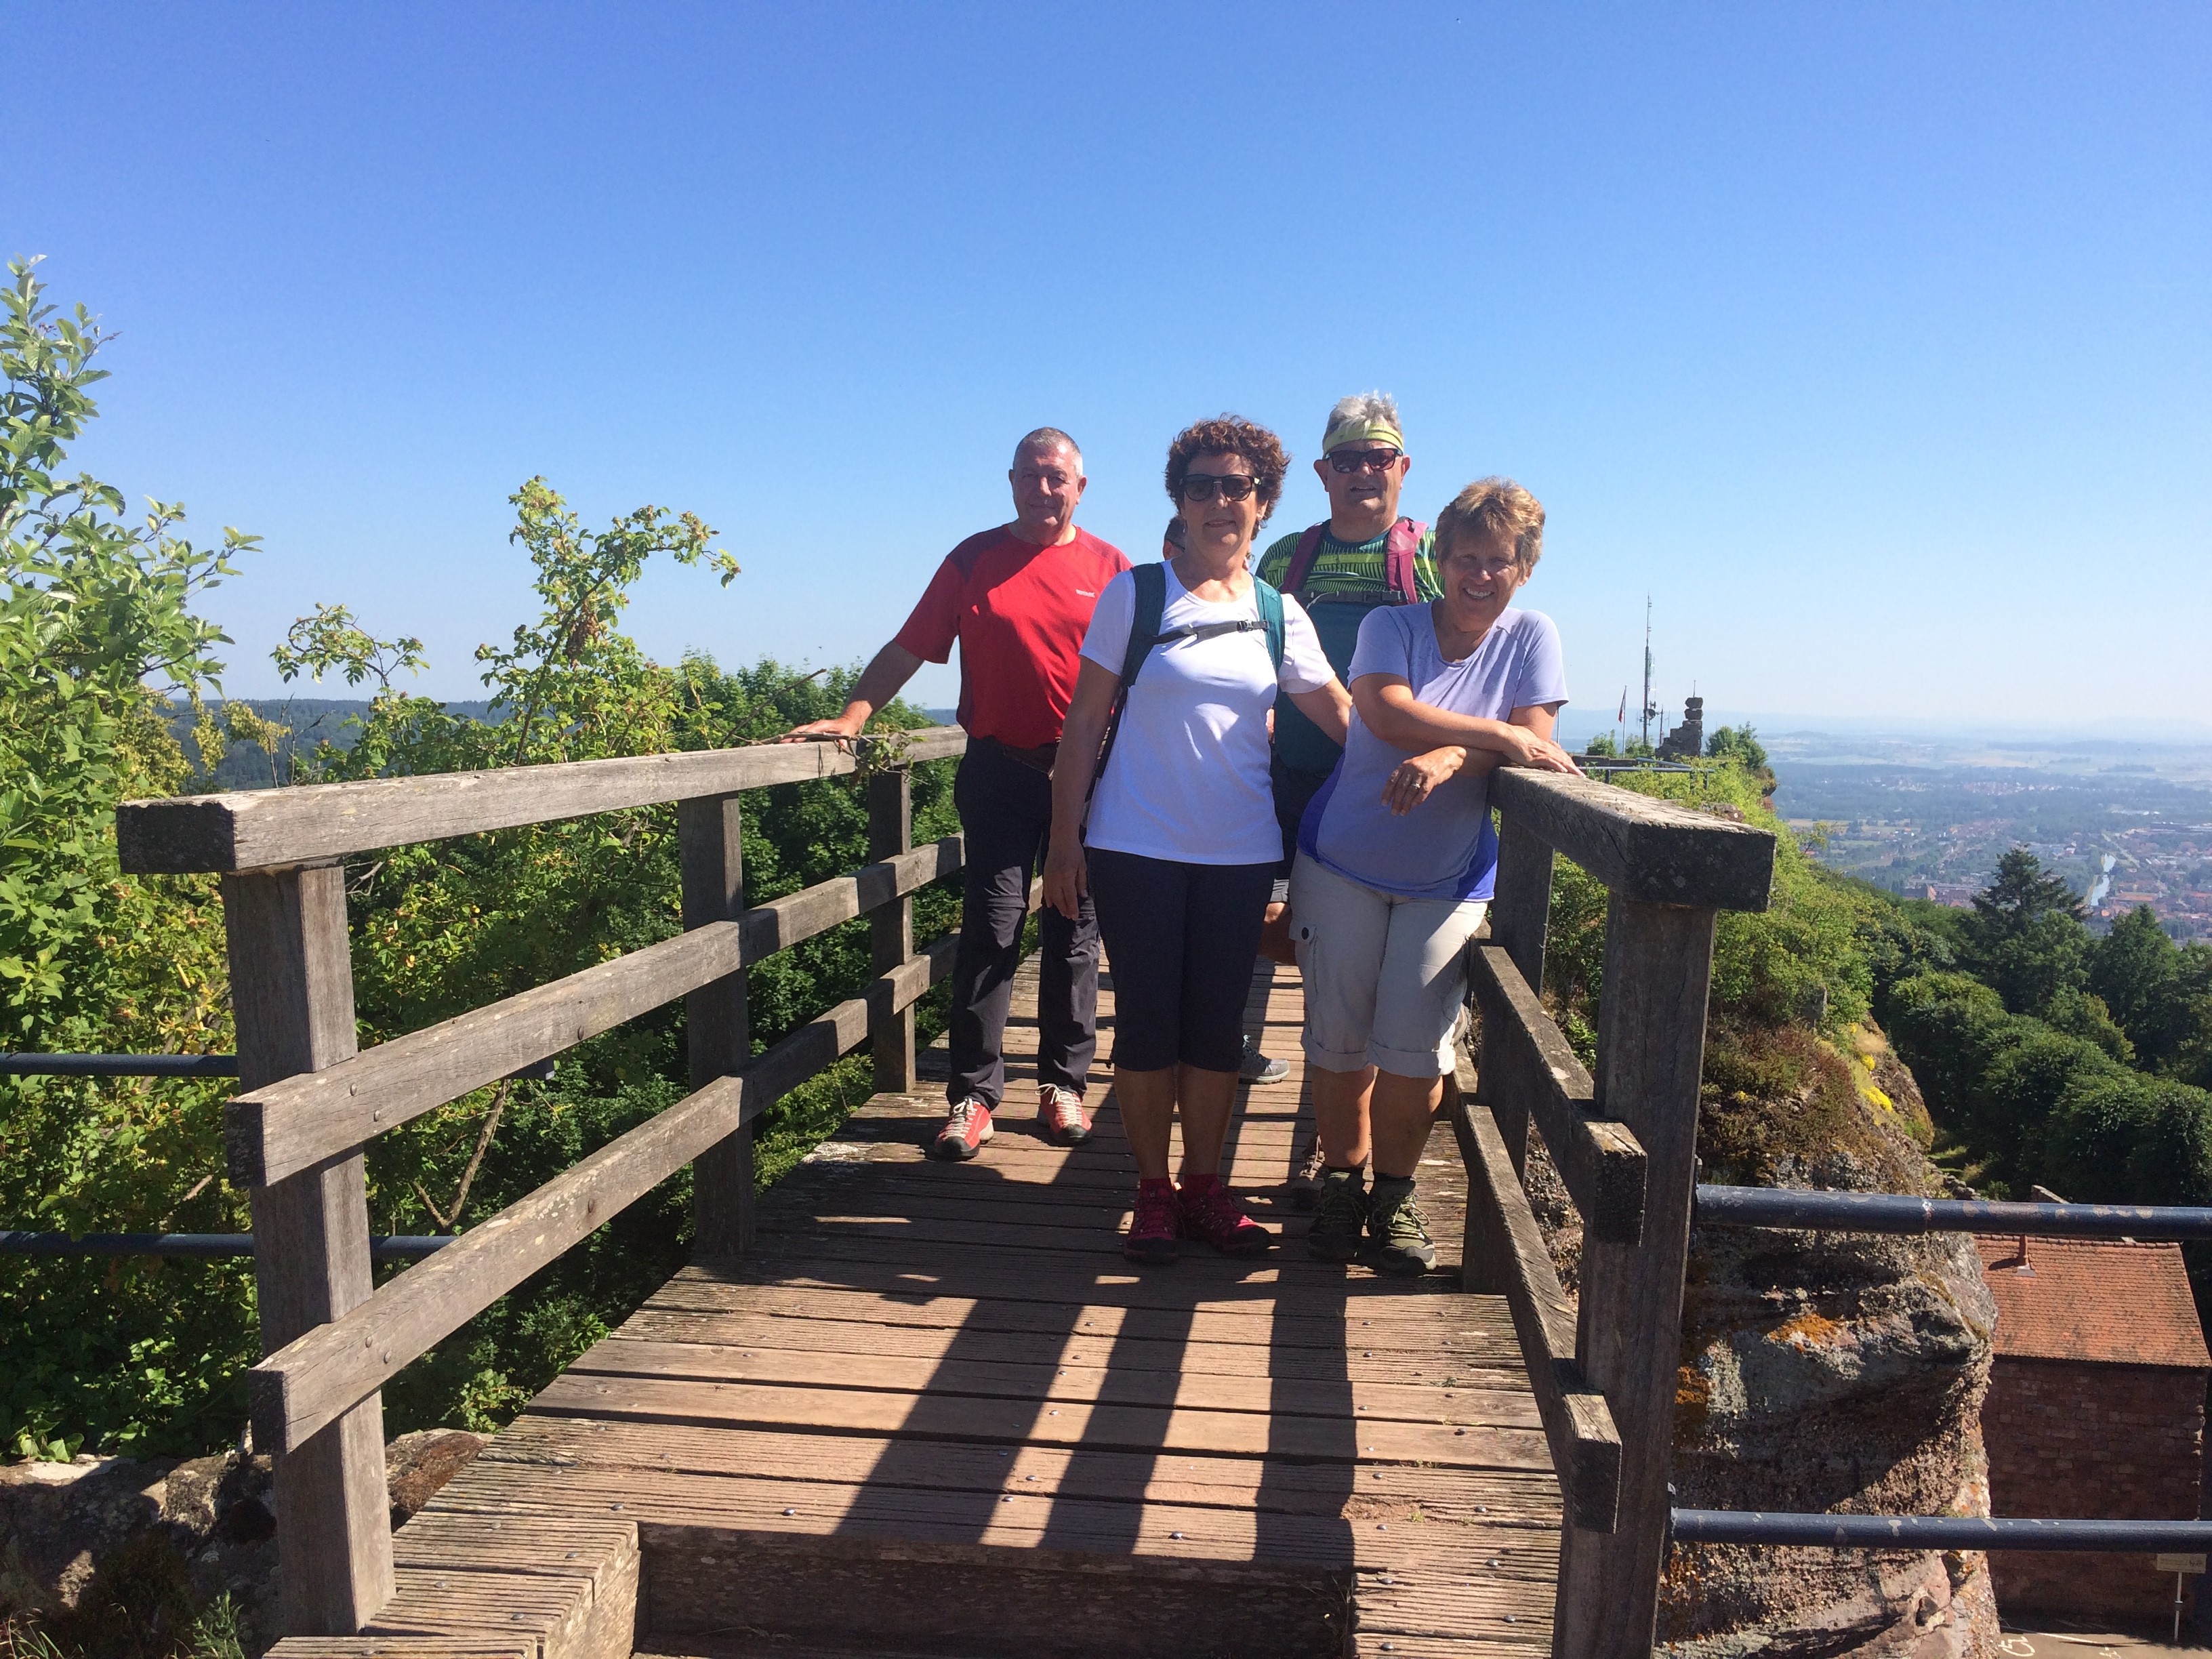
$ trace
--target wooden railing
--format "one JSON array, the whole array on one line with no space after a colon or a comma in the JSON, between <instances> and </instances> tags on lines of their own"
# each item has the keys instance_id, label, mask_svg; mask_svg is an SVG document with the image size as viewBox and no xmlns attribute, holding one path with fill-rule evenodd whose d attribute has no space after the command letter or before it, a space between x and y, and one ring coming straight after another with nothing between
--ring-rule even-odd
<instances>
[{"instance_id":1,"label":"wooden railing","mask_svg":"<svg viewBox=\"0 0 2212 1659\"><path fill-rule=\"evenodd\" d=\"M1668 1488L1683 1286L1695 1180L1695 1133L1717 911L1767 908L1776 846L1771 833L1583 778L1501 769L1491 784L1503 827L1489 941L1470 946L1471 1000L1480 1016L1481 1061L1451 1108L1469 1176L1465 1285L1507 1298L1560 1486L1564 1514L1553 1650L1564 1659L1649 1659L1668 1538ZM1609 890L1595 1077L1586 1072L1539 1001L1555 849ZM1521 1182L1533 1121L1583 1223L1578 1311L1567 1303Z\"/></svg>"},{"instance_id":2,"label":"wooden railing","mask_svg":"<svg viewBox=\"0 0 2212 1659\"><path fill-rule=\"evenodd\" d=\"M866 1040L872 1045L876 1089L904 1091L915 1080L914 1003L951 969L952 939L914 952L911 893L962 866L962 838L912 848L909 764L963 753L965 733L945 727L884 739L867 784L871 865L769 903L743 908L739 797L746 790L853 773L861 763L831 744L773 745L130 803L117 817L125 872L221 873L242 1090L225 1115L230 1178L251 1193L264 1360L248 1376L255 1443L276 1455L276 1520L289 1629L304 1634L351 1635L376 1615L394 1586L380 1390L398 1371L687 1164L692 1165L698 1254L736 1257L750 1245L754 1218L750 1124L768 1105ZM395 846L671 802L678 805L684 933L654 945L358 1053L342 859ZM374 1285L362 1149L376 1135L679 997L686 1000L691 1094L384 1285ZM864 992L751 1057L745 970L762 958L866 913L872 918L873 979Z\"/></svg>"}]
</instances>

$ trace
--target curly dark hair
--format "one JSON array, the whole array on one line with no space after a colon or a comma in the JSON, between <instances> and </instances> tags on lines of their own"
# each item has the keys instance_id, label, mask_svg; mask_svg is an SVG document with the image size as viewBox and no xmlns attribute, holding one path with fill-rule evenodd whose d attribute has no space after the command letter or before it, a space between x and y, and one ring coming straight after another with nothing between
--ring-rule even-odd
<instances>
[{"instance_id":1,"label":"curly dark hair","mask_svg":"<svg viewBox=\"0 0 2212 1659\"><path fill-rule=\"evenodd\" d=\"M1273 432L1233 415L1227 414L1196 422L1180 432L1170 444L1165 467L1165 487L1179 513L1182 504L1182 485L1193 461L1202 455L1234 454L1244 459L1255 474L1260 523L1267 522L1279 498L1291 457Z\"/></svg>"}]
</instances>

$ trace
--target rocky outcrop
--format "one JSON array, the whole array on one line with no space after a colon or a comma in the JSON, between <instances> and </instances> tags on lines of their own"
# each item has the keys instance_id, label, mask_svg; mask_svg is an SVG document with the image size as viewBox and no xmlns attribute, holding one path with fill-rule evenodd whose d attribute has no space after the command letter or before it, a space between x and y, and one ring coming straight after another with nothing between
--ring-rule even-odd
<instances>
[{"instance_id":1,"label":"rocky outcrop","mask_svg":"<svg viewBox=\"0 0 2212 1659\"><path fill-rule=\"evenodd\" d=\"M228 1595L252 1649L273 1607L277 1564L270 1459L231 1453L186 1461L82 1457L66 1463L33 1462L0 1467L0 1615L36 1614L65 1635L108 1619L120 1607L154 1629L182 1630L199 1608ZM480 1451L484 1437L459 1431L429 1431L398 1437L386 1448L386 1473L395 1528L412 1515Z\"/></svg>"},{"instance_id":2,"label":"rocky outcrop","mask_svg":"<svg viewBox=\"0 0 2212 1659\"><path fill-rule=\"evenodd\" d=\"M1673 1480L1681 1507L1929 1515L1990 1512L1978 1413L1988 1383L1995 1312L1971 1239L1956 1234L1901 1238L1714 1229L1694 1233L1686 1290ZM1772 1550L1682 1544L1674 1550L1662 1588L1661 1650L1679 1659L1983 1658L1998 1653L1998 1623L1985 1559L1978 1554ZM1946 1180L1925 1158L1931 1127L1911 1075L1873 1029L1856 1030L1844 1047L1797 1027L1712 1033L1698 1133L1706 1181L1942 1195ZM1581 1235L1564 1190L1533 1143L1527 1185L1567 1288L1576 1285Z\"/></svg>"}]
</instances>

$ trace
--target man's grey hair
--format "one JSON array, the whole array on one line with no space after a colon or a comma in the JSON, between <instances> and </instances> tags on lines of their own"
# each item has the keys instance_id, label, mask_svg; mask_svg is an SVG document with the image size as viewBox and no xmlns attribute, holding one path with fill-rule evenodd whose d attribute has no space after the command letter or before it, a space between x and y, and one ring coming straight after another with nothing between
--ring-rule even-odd
<instances>
[{"instance_id":1,"label":"man's grey hair","mask_svg":"<svg viewBox=\"0 0 2212 1659\"><path fill-rule=\"evenodd\" d=\"M1381 421L1402 433L1403 427L1395 399L1388 393L1378 390L1345 397L1333 406L1324 429L1324 443L1329 433L1348 422L1361 421Z\"/></svg>"},{"instance_id":2,"label":"man's grey hair","mask_svg":"<svg viewBox=\"0 0 2212 1659\"><path fill-rule=\"evenodd\" d=\"M1036 428L1025 434L1018 443L1013 458L1013 465L1018 467L1023 455L1033 449L1049 453L1063 447L1073 454L1080 471L1082 453L1075 441L1062 429L1047 426Z\"/></svg>"}]
</instances>

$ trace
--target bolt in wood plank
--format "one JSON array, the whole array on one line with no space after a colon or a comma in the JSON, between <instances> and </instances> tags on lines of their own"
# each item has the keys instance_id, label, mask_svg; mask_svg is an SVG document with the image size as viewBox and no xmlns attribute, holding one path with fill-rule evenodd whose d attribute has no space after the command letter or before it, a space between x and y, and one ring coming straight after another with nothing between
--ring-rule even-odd
<instances>
[{"instance_id":1,"label":"bolt in wood plank","mask_svg":"<svg viewBox=\"0 0 2212 1659\"><path fill-rule=\"evenodd\" d=\"M683 800L678 805L678 834L683 921L687 931L735 920L743 909L740 796L733 793ZM751 1246L755 1223L754 1164L751 1128L742 1125L697 1158L694 1164L695 1252L707 1257L739 1257ZM746 975L742 968L690 993L685 1000L690 1085L695 1092L740 1071L751 1059Z\"/></svg>"},{"instance_id":2,"label":"bolt in wood plank","mask_svg":"<svg viewBox=\"0 0 2212 1659\"><path fill-rule=\"evenodd\" d=\"M911 771L902 766L872 775L867 787L869 857L878 861L908 853L912 845ZM879 1092L904 1093L913 1089L915 1079L915 1028L914 1010L910 1006L885 1014L871 1030L874 1089ZM893 969L913 955L913 901L903 896L871 911L871 969L878 975Z\"/></svg>"},{"instance_id":3,"label":"bolt in wood plank","mask_svg":"<svg viewBox=\"0 0 2212 1659\"><path fill-rule=\"evenodd\" d=\"M230 872L308 863L407 844L853 773L860 767L849 744L770 743L735 748L371 780L125 803L117 811L117 831L122 868L131 873ZM906 764L951 757L964 752L967 735L956 726L896 734L897 753Z\"/></svg>"},{"instance_id":4,"label":"bolt in wood plank","mask_svg":"<svg viewBox=\"0 0 2212 1659\"><path fill-rule=\"evenodd\" d=\"M333 1065L355 1053L356 1036L343 869L327 866L226 878L222 888L241 1082L247 1089ZM358 1632L392 1594L394 1580L386 1485L380 1395L363 1389L314 1432L283 1447L275 1466L276 1514L284 1599L281 1619L289 1634L347 1637ZM373 1294L363 1159L358 1152L323 1163L252 1194L258 1305L264 1352L276 1352L365 1304Z\"/></svg>"},{"instance_id":5,"label":"bolt in wood plank","mask_svg":"<svg viewBox=\"0 0 2212 1659\"><path fill-rule=\"evenodd\" d=\"M1597 1075L1598 1109L1625 1122L1645 1150L1648 1172L1643 1239L1638 1245L1584 1242L1577 1353L1587 1378L1605 1395L1624 1445L1618 1529L1609 1536L1569 1525L1564 1531L1556 1620L1561 1659L1648 1659L1655 1635L1658 1579L1663 1566L1683 1288L1694 1178L1698 1103L1716 916L1713 910L1638 902L1614 894L1608 905Z\"/></svg>"}]
</instances>

